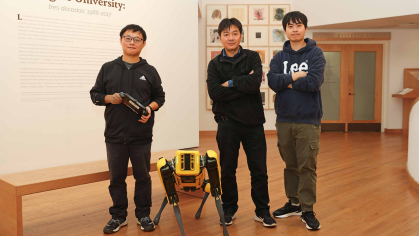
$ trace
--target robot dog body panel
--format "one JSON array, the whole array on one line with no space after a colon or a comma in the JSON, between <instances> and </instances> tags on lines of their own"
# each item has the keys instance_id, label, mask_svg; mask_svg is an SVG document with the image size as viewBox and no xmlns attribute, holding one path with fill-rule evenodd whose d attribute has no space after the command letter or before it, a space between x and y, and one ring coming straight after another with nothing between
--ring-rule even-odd
<instances>
[{"instance_id":1,"label":"robot dog body panel","mask_svg":"<svg viewBox=\"0 0 419 236\"><path fill-rule=\"evenodd\" d=\"M180 187L181 190L188 191L193 191L198 190L202 187L204 178L205 178L205 173L201 167L201 157L199 151L195 151L189 150L185 151L179 150L176 152L175 163L175 171L174 175L176 180L176 184Z\"/></svg>"}]
</instances>

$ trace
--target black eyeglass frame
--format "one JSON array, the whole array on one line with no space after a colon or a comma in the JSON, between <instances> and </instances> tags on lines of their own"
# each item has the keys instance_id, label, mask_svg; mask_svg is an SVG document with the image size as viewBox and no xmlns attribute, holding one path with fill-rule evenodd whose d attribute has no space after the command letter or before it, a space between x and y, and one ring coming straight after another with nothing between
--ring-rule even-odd
<instances>
[{"instance_id":1,"label":"black eyeglass frame","mask_svg":"<svg viewBox=\"0 0 419 236\"><path fill-rule=\"evenodd\" d=\"M126 36L122 36L123 39L124 37L124 41L129 42L133 41L135 43L142 43L140 42L145 40L144 39L137 37ZM129 37L129 41L128 39ZM139 41L136 41L137 40Z\"/></svg>"}]
</instances>

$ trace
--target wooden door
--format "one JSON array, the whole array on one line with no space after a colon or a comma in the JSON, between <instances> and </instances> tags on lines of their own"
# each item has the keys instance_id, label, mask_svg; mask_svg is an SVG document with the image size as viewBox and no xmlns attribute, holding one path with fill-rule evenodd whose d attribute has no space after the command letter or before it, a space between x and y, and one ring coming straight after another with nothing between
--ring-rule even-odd
<instances>
[{"instance_id":1,"label":"wooden door","mask_svg":"<svg viewBox=\"0 0 419 236\"><path fill-rule=\"evenodd\" d=\"M322 88L322 98L323 108L322 131L380 131L381 127L382 65L383 49L382 45L324 44L317 45L322 49L326 58L325 79Z\"/></svg>"},{"instance_id":2,"label":"wooden door","mask_svg":"<svg viewBox=\"0 0 419 236\"><path fill-rule=\"evenodd\" d=\"M383 45L348 45L349 66L348 67L348 93L349 97L348 110L348 131L381 131L382 88L382 74L383 52Z\"/></svg>"}]
</instances>

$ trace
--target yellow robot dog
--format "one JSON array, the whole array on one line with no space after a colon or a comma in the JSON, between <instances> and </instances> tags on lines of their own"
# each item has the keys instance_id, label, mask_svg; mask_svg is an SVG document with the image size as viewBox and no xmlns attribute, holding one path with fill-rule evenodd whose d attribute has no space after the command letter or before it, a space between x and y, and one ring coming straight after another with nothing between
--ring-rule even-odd
<instances>
[{"instance_id":1,"label":"yellow robot dog","mask_svg":"<svg viewBox=\"0 0 419 236\"><path fill-rule=\"evenodd\" d=\"M175 214L182 236L185 236L179 206L178 207L179 198L175 187L175 183L179 186L181 190L188 191L195 191L201 189L205 192L202 202L195 216L196 220L200 217L203 206L210 193L215 199L216 206L223 226L224 236L228 236L220 197L222 193L220 179L221 177L220 172L219 161L216 153L212 150L208 150L205 156L201 156L199 151L187 150L178 150L174 159L168 162L162 156L157 163L157 170L166 194L160 209L154 220L154 224L158 225L162 211L163 211L167 203L173 204ZM208 179L205 179L205 175L204 168L206 168L208 175Z\"/></svg>"}]
</instances>

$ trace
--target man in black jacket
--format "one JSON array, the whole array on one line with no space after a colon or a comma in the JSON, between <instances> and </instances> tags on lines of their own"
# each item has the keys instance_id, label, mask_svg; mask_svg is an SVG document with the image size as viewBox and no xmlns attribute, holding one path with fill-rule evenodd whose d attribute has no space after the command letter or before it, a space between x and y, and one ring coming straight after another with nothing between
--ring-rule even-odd
<instances>
[{"instance_id":1,"label":"man in black jacket","mask_svg":"<svg viewBox=\"0 0 419 236\"><path fill-rule=\"evenodd\" d=\"M236 18L222 20L218 28L218 33L224 48L221 54L211 60L208 66L208 73L207 84L209 96L213 101L213 111L218 127L216 138L220 152L222 195L224 214L226 225L231 225L238 208L238 194L236 176L239 152L241 142L246 153L248 165L251 175L251 196L256 207L254 219L267 227L276 227L276 221L270 216L269 207L268 181L266 161L266 142L263 125L265 121L261 95L259 90L262 77L262 69L261 60L258 53L244 49L240 45L242 35L242 25Z\"/></svg>"},{"instance_id":2,"label":"man in black jacket","mask_svg":"<svg viewBox=\"0 0 419 236\"><path fill-rule=\"evenodd\" d=\"M129 158L132 164L133 174L136 181L134 199L136 206L135 213L138 223L143 231L152 231L155 227L149 216L152 202L151 197L151 179L149 174L151 153L152 133L154 122L154 111L158 110L165 102L165 94L162 87L160 78L155 68L148 64L146 60L139 56L146 43L146 33L139 25L128 25L120 31L120 41L123 51L123 56L104 64L99 73L95 84L90 93L92 101L95 105L106 106L105 113L105 119L106 123L105 136L108 163L110 174L110 181L109 190L113 203L109 210L112 218L103 229L104 233L115 233L123 226L127 225L127 210L128 206L126 178ZM148 116L138 115L122 103L120 92L128 93L147 108Z\"/></svg>"}]
</instances>

